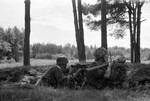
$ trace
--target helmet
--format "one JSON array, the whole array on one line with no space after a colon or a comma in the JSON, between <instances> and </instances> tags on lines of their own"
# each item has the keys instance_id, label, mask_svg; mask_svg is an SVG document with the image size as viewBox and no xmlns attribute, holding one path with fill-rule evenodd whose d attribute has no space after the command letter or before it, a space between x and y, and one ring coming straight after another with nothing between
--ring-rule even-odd
<instances>
[{"instance_id":1,"label":"helmet","mask_svg":"<svg viewBox=\"0 0 150 101\"><path fill-rule=\"evenodd\" d=\"M58 65L59 64L67 64L68 63L68 59L65 57L58 57L56 61Z\"/></svg>"},{"instance_id":2,"label":"helmet","mask_svg":"<svg viewBox=\"0 0 150 101\"><path fill-rule=\"evenodd\" d=\"M94 53L94 56L96 60L102 58L104 58L107 54L107 50L105 48L101 47L101 48L96 49Z\"/></svg>"},{"instance_id":3,"label":"helmet","mask_svg":"<svg viewBox=\"0 0 150 101\"><path fill-rule=\"evenodd\" d=\"M125 63L126 62L126 58L123 56L117 56L116 61L116 62L121 63Z\"/></svg>"}]
</instances>

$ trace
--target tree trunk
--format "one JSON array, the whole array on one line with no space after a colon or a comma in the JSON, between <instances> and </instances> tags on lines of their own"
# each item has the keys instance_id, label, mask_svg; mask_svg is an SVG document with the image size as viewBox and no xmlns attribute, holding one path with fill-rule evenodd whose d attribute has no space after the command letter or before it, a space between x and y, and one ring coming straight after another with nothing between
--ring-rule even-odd
<instances>
[{"instance_id":1,"label":"tree trunk","mask_svg":"<svg viewBox=\"0 0 150 101\"><path fill-rule=\"evenodd\" d=\"M129 18L129 23L130 37L130 43L131 57L131 63L133 63L133 36L132 27L133 29L132 24L132 15L131 17L132 13L131 4L129 4L130 7L128 8L129 12L128 10Z\"/></svg>"},{"instance_id":2,"label":"tree trunk","mask_svg":"<svg viewBox=\"0 0 150 101\"><path fill-rule=\"evenodd\" d=\"M101 0L101 19L102 23L101 28L101 46L107 49L107 27L106 14L106 1L105 0Z\"/></svg>"},{"instance_id":3,"label":"tree trunk","mask_svg":"<svg viewBox=\"0 0 150 101\"><path fill-rule=\"evenodd\" d=\"M143 6L138 3L137 14L137 63L140 63L141 62L140 57L140 39L141 25L141 6Z\"/></svg>"},{"instance_id":4,"label":"tree trunk","mask_svg":"<svg viewBox=\"0 0 150 101\"><path fill-rule=\"evenodd\" d=\"M85 52L84 37L83 25L82 16L82 11L81 2L82 1L78 0L78 8L77 10L76 1L74 0L72 0L73 13L74 17L74 24L75 28L76 40L77 45L78 53L79 62L85 62L86 60ZM77 15L77 11L78 9L78 13Z\"/></svg>"},{"instance_id":5,"label":"tree trunk","mask_svg":"<svg viewBox=\"0 0 150 101\"><path fill-rule=\"evenodd\" d=\"M78 20L79 18L78 22L79 24L78 23L79 27L79 37L77 37L78 39L77 40L79 41L79 45L78 48L79 46L78 54L80 63L81 62L85 62L86 60L85 50L84 37L84 33L83 24L82 13L82 9L81 0L78 0Z\"/></svg>"},{"instance_id":6,"label":"tree trunk","mask_svg":"<svg viewBox=\"0 0 150 101\"><path fill-rule=\"evenodd\" d=\"M131 45L131 62L134 63L139 63L141 62L140 57L140 40L141 24L141 20L140 22L141 18L141 8L145 2L146 1L135 1L137 2L133 1L130 1L128 5L126 1L125 0L126 5L129 10L129 21L130 33L130 37L131 41L130 39ZM133 9L133 13L132 11ZM133 18L132 17L133 15ZM132 21L133 20L133 23ZM134 30L131 30L132 29ZM134 34L131 34L132 33Z\"/></svg>"},{"instance_id":7,"label":"tree trunk","mask_svg":"<svg viewBox=\"0 0 150 101\"><path fill-rule=\"evenodd\" d=\"M78 52L78 58L80 54L79 55L80 46L79 33L79 28L77 14L77 12L76 8L77 10L76 1L74 0L72 0L72 4L73 10L74 20L75 32L76 40ZM79 60L80 60L80 59L79 58Z\"/></svg>"},{"instance_id":8,"label":"tree trunk","mask_svg":"<svg viewBox=\"0 0 150 101\"><path fill-rule=\"evenodd\" d=\"M25 32L24 45L24 65L26 66L30 65L30 0L25 0Z\"/></svg>"},{"instance_id":9,"label":"tree trunk","mask_svg":"<svg viewBox=\"0 0 150 101\"><path fill-rule=\"evenodd\" d=\"M136 42L137 44L136 35L136 6L134 5L135 6L133 12L133 40L132 38L133 42L133 63L136 63Z\"/></svg>"},{"instance_id":10,"label":"tree trunk","mask_svg":"<svg viewBox=\"0 0 150 101\"><path fill-rule=\"evenodd\" d=\"M13 48L12 51L14 55L14 58L16 62L19 62L19 51L17 43L15 43Z\"/></svg>"}]
</instances>

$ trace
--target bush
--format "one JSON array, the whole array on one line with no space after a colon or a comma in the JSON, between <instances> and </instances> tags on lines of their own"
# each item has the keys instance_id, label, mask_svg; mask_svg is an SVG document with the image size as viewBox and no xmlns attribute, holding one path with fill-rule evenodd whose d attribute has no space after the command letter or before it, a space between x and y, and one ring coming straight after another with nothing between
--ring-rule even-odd
<instances>
[{"instance_id":1,"label":"bush","mask_svg":"<svg viewBox=\"0 0 150 101\"><path fill-rule=\"evenodd\" d=\"M52 55L48 53L40 53L36 55L35 58L38 59L52 59Z\"/></svg>"},{"instance_id":2,"label":"bush","mask_svg":"<svg viewBox=\"0 0 150 101\"><path fill-rule=\"evenodd\" d=\"M150 60L150 53L147 58L147 60Z\"/></svg>"}]
</instances>

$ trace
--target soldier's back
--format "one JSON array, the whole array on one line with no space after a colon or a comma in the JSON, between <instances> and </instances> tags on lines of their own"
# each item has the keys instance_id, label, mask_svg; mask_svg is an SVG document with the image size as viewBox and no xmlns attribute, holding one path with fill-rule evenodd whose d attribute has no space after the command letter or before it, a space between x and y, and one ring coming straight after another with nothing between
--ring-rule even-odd
<instances>
[{"instance_id":1,"label":"soldier's back","mask_svg":"<svg viewBox=\"0 0 150 101\"><path fill-rule=\"evenodd\" d=\"M104 77L107 67L108 66L105 66L103 67L89 71L88 70L86 77L87 75L87 81L88 85L98 89L103 88L103 87L105 83L105 81L104 83L105 79ZM98 65L96 62L94 62L90 65L91 67L89 68L91 68Z\"/></svg>"},{"instance_id":2,"label":"soldier's back","mask_svg":"<svg viewBox=\"0 0 150 101\"><path fill-rule=\"evenodd\" d=\"M111 71L110 78L111 84L115 86L115 85L118 86L122 86L122 84L126 79L127 75L126 77L127 73L126 74L128 66L126 64L120 63L113 63L111 67Z\"/></svg>"}]
</instances>

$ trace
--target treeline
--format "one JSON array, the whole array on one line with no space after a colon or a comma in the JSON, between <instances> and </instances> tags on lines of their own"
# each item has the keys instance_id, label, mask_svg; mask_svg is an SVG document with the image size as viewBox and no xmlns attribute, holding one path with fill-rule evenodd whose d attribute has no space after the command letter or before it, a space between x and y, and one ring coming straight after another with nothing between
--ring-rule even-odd
<instances>
[{"instance_id":1,"label":"treeline","mask_svg":"<svg viewBox=\"0 0 150 101\"><path fill-rule=\"evenodd\" d=\"M0 27L0 60L7 59L13 59L17 62L22 59L23 55L24 35L24 31L22 28L22 30L16 27L4 29L5 28ZM66 56L70 59L78 59L77 47L75 45L67 44L63 46L62 45L58 45L50 43L45 44L41 43L36 43L32 45L31 46L30 50L31 56L31 58L40 59L54 59L59 56L61 55L65 55ZM130 59L130 51L129 47L128 49L123 47L119 47L115 46L116 47L112 47L108 48L109 54L109 55L114 56L119 55L123 55L128 59ZM99 47L93 46L85 46L85 50L86 58L89 59L94 59L93 54L93 52ZM141 59L144 60L150 60L150 49L146 48L145 49L141 49Z\"/></svg>"},{"instance_id":2,"label":"treeline","mask_svg":"<svg viewBox=\"0 0 150 101\"><path fill-rule=\"evenodd\" d=\"M113 46L115 47L112 47L108 49L112 56L121 55L125 56L126 58L126 59L130 60L131 59L130 54L131 53L130 48L128 48ZM150 60L150 49L148 48L143 48L140 50L141 54L141 60L143 61Z\"/></svg>"},{"instance_id":3,"label":"treeline","mask_svg":"<svg viewBox=\"0 0 150 101\"><path fill-rule=\"evenodd\" d=\"M63 45L65 46L53 44L50 43L46 44L37 43L32 45L31 46L31 56L32 58L43 59L53 59L61 55L65 55L66 56L70 59L77 59L78 57L77 49L76 46L69 44ZM92 46L90 47L86 46L86 53L87 59L93 59L93 51L97 48Z\"/></svg>"},{"instance_id":4,"label":"treeline","mask_svg":"<svg viewBox=\"0 0 150 101\"><path fill-rule=\"evenodd\" d=\"M3 29L5 28L0 27L0 60L4 59L6 56L8 60L12 58L17 62L21 59L18 58L21 57L23 52L22 49L23 51L23 42L24 36L24 32L23 28L22 30L16 27L16 26L12 28Z\"/></svg>"},{"instance_id":5,"label":"treeline","mask_svg":"<svg viewBox=\"0 0 150 101\"><path fill-rule=\"evenodd\" d=\"M31 56L32 58L43 59L54 59L58 56L60 55L64 55L68 57L70 59L76 59L78 58L77 47L73 45L69 44L67 44L63 46L54 44L49 44L51 43L45 44L37 43L30 46L32 47L31 50L32 52ZM108 48L108 54L112 56L122 55L126 57L129 61L130 59L130 49L128 48L113 46L115 47L112 47ZM97 47L95 46L88 46L84 47L86 48L86 53L85 51L87 59L94 59L93 54L93 53ZM141 59L144 60L150 60L150 49L146 48L142 49L141 50Z\"/></svg>"}]
</instances>

